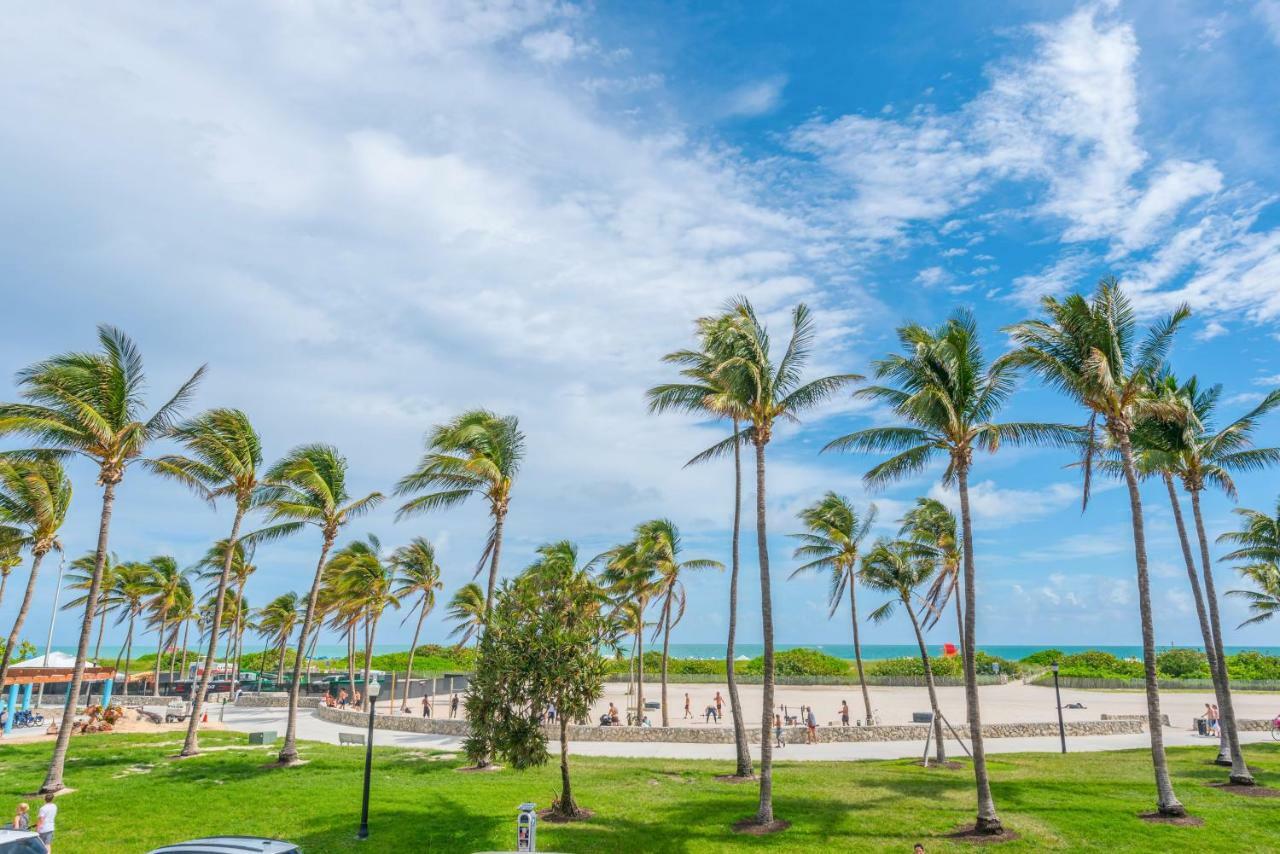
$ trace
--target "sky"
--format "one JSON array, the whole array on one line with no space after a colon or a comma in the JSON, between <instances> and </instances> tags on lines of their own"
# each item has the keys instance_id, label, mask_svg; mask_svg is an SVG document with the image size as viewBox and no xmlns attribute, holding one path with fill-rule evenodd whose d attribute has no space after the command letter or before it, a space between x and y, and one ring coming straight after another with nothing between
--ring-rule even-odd
<instances>
[{"instance_id":1,"label":"sky","mask_svg":"<svg viewBox=\"0 0 1280 854\"><path fill-rule=\"evenodd\" d=\"M794 304L812 307L819 332L810 375L861 371L893 348L902 322L937 323L961 306L976 312L990 357L1010 346L1000 327L1035 314L1040 296L1090 290L1103 275L1119 277L1147 322L1185 302L1195 311L1171 354L1175 371L1224 385L1224 417L1241 415L1280 381L1280 117L1280 2L904 3L601 2L82 4L9 5L0 31L0 278L8 321L0 338L0 395L14 400L13 372L51 353L93 348L96 323L124 328L143 350L155 403L201 364L210 365L193 409L233 405L251 414L272 459L303 442L332 442L349 457L353 495L386 491L415 464L428 428L477 405L518 416L529 442L508 518L503 575L520 571L540 543L567 538L594 556L646 518L669 517L681 527L686 556L728 559L733 473L726 463L683 468L684 461L725 435L725 425L647 413L644 390L675 376L660 356L692 342L692 321L740 294L750 298L781 340ZM1020 449L977 458L972 475L982 643L1134 644L1140 634L1125 494L1109 484L1080 512L1080 479L1065 451ZM796 511L830 489L877 508L883 535L920 494L955 502L934 471L874 494L860 480L874 457L818 455L830 439L888 419L884 411L846 396L781 431L769 450L768 500L777 640L787 643L848 643L848 612L827 619L825 578L788 580ZM170 553L189 565L230 528L230 514L135 469L120 488L110 545L123 561ZM389 548L421 535L438 545L447 595L470 578L488 525L482 502L397 524L392 500L346 535L378 534ZM1146 488L1157 642L1192 644L1200 637L1165 495ZM259 549L249 605L310 585L320 538L314 531ZM690 610L674 642L722 642L728 613L725 573L689 577ZM74 465L74 506L62 536L68 560L93 547L100 496L90 466ZM1005 416L1083 423L1080 409L1028 379ZM744 539L740 640L760 640L757 560ZM1279 487L1274 472L1238 478L1243 506L1273 508ZM26 637L44 639L57 560L47 562ZM1211 536L1235 526L1231 502L1214 494L1205 506ZM898 620L866 630L867 644L910 641L910 625ZM1275 626L1227 630L1227 643L1273 645ZM381 642L407 642L413 629L393 613L378 631ZM450 629L441 608L426 621L425 640L444 641ZM0 622L12 620L25 567L11 579ZM1280 445L1280 415L1263 423L1259 443ZM1233 627L1246 616L1238 600L1224 600L1224 621ZM62 617L54 642L74 642L75 623ZM1224 564L1219 587L1239 586ZM943 624L931 640L956 640Z\"/></svg>"}]
</instances>

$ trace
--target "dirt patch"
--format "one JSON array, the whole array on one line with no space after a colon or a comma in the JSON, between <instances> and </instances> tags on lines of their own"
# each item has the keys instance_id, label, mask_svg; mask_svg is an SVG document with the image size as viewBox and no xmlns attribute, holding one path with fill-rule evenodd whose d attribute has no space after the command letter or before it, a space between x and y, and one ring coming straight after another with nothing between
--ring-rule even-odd
<instances>
[{"instance_id":1,"label":"dirt patch","mask_svg":"<svg viewBox=\"0 0 1280 854\"><path fill-rule=\"evenodd\" d=\"M55 798L74 793L76 789L65 787L52 793ZM36 792L23 793L22 796L34 799L43 799L45 793L44 793L38 791Z\"/></svg>"},{"instance_id":2,"label":"dirt patch","mask_svg":"<svg viewBox=\"0 0 1280 854\"><path fill-rule=\"evenodd\" d=\"M466 766L453 769L461 773L484 773L497 772L503 770L503 766L495 764L491 764L484 766Z\"/></svg>"},{"instance_id":3,"label":"dirt patch","mask_svg":"<svg viewBox=\"0 0 1280 854\"><path fill-rule=\"evenodd\" d=\"M131 776L150 773L156 766L149 764L137 764L131 766L116 774L112 775L112 779L119 779Z\"/></svg>"},{"instance_id":4,"label":"dirt patch","mask_svg":"<svg viewBox=\"0 0 1280 854\"><path fill-rule=\"evenodd\" d=\"M1280 798L1280 790L1258 785L1244 785L1229 783L1214 782L1207 784L1212 788L1248 797L1267 798Z\"/></svg>"},{"instance_id":5,"label":"dirt patch","mask_svg":"<svg viewBox=\"0 0 1280 854\"><path fill-rule=\"evenodd\" d=\"M301 767L309 764L309 760L298 759L288 762L282 762L278 761L260 766L265 770L285 769L290 768Z\"/></svg>"},{"instance_id":6,"label":"dirt patch","mask_svg":"<svg viewBox=\"0 0 1280 854\"><path fill-rule=\"evenodd\" d=\"M542 810L538 811L538 817L542 820L551 823L569 823L588 820L595 815L594 811L580 807L574 815L566 815L553 811L550 807Z\"/></svg>"},{"instance_id":7,"label":"dirt patch","mask_svg":"<svg viewBox=\"0 0 1280 854\"><path fill-rule=\"evenodd\" d=\"M946 839L982 845L989 844L996 844L1013 841L1020 838L1019 834L1007 828L1003 828L999 833L992 833L978 830L975 825L964 825L951 833L946 835Z\"/></svg>"},{"instance_id":8,"label":"dirt patch","mask_svg":"<svg viewBox=\"0 0 1280 854\"><path fill-rule=\"evenodd\" d=\"M769 835L787 830L791 827L791 822L784 820L776 820L767 824L758 823L753 817L735 823L732 827L734 832L746 835L761 836Z\"/></svg>"},{"instance_id":9,"label":"dirt patch","mask_svg":"<svg viewBox=\"0 0 1280 854\"><path fill-rule=\"evenodd\" d=\"M1149 813L1139 814L1139 818L1148 823L1187 827L1198 827L1204 825L1204 820L1199 817L1190 815L1176 816L1168 816L1157 812L1155 813Z\"/></svg>"},{"instance_id":10,"label":"dirt patch","mask_svg":"<svg viewBox=\"0 0 1280 854\"><path fill-rule=\"evenodd\" d=\"M741 776L733 774L728 774L724 775L715 775L714 780L721 783L732 784L739 784L754 783L758 781L754 775L750 776Z\"/></svg>"},{"instance_id":11,"label":"dirt patch","mask_svg":"<svg viewBox=\"0 0 1280 854\"><path fill-rule=\"evenodd\" d=\"M943 763L939 763L931 759L927 764L923 760L919 760L913 763L915 765L932 769L935 768L950 770L958 770L968 767L962 763L949 760Z\"/></svg>"}]
</instances>

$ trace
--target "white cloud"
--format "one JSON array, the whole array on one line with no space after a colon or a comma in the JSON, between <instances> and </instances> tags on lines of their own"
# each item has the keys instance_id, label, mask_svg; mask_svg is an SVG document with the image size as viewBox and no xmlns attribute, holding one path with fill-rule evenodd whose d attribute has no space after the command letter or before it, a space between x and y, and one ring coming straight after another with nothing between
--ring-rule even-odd
<instances>
[{"instance_id":1,"label":"white cloud","mask_svg":"<svg viewBox=\"0 0 1280 854\"><path fill-rule=\"evenodd\" d=\"M537 62L554 65L565 62L586 51L586 47L580 44L568 33L563 30L543 30L525 35L521 41L521 46Z\"/></svg>"},{"instance_id":2,"label":"white cloud","mask_svg":"<svg viewBox=\"0 0 1280 854\"><path fill-rule=\"evenodd\" d=\"M915 277L915 282L923 287L928 288L935 287L949 280L951 275L941 267L937 266L933 266L920 270Z\"/></svg>"},{"instance_id":3,"label":"white cloud","mask_svg":"<svg viewBox=\"0 0 1280 854\"><path fill-rule=\"evenodd\" d=\"M1280 385L1280 374L1273 374L1271 375L1261 376L1254 379L1252 384L1260 386L1271 386Z\"/></svg>"},{"instance_id":4,"label":"white cloud","mask_svg":"<svg viewBox=\"0 0 1280 854\"><path fill-rule=\"evenodd\" d=\"M1037 273L1020 276L1013 279L1011 297L1015 302L1025 305L1036 305L1043 296L1059 296L1068 291L1080 289L1085 284L1084 275L1096 261L1089 253L1078 250L1070 250L1059 256L1052 264Z\"/></svg>"},{"instance_id":5,"label":"white cloud","mask_svg":"<svg viewBox=\"0 0 1280 854\"><path fill-rule=\"evenodd\" d=\"M1266 26L1273 41L1280 47L1280 0L1256 0L1253 7L1254 11Z\"/></svg>"},{"instance_id":6,"label":"white cloud","mask_svg":"<svg viewBox=\"0 0 1280 854\"><path fill-rule=\"evenodd\" d=\"M734 90L727 95L721 113L726 116L739 116L750 117L763 115L774 111L780 104L783 91L787 82L785 77L775 77L746 84Z\"/></svg>"},{"instance_id":7,"label":"white cloud","mask_svg":"<svg viewBox=\"0 0 1280 854\"><path fill-rule=\"evenodd\" d=\"M1044 516L1080 502L1081 490L1080 484L1064 483L1054 483L1040 489L1016 489L999 487L993 480L984 480L970 484L970 505L972 514L987 525L1001 527ZM936 498L954 509L958 509L959 503L958 494L952 489L934 483L929 492L930 497Z\"/></svg>"},{"instance_id":8,"label":"white cloud","mask_svg":"<svg viewBox=\"0 0 1280 854\"><path fill-rule=\"evenodd\" d=\"M1214 320L1209 320L1204 327L1196 332L1194 337L1200 341L1209 341L1229 333L1229 329L1225 325L1218 321Z\"/></svg>"}]
</instances>

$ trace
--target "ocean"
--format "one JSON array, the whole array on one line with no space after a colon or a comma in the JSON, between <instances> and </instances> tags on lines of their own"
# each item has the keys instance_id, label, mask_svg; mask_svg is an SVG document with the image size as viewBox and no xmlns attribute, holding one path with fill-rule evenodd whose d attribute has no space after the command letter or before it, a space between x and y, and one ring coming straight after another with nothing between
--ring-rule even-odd
<instances>
[{"instance_id":1,"label":"ocean","mask_svg":"<svg viewBox=\"0 0 1280 854\"><path fill-rule=\"evenodd\" d=\"M1119 658L1141 658L1141 645L1121 645L983 644L978 647L988 654L1011 660L1018 660L1043 649L1057 649L1066 654L1095 650L1111 653ZM725 645L721 643L671 643L669 652L673 658L719 659L725 655ZM919 651L915 644L863 644L862 649L863 660L874 660L917 656ZM780 643L775 645L778 651L797 648L816 649L833 656L853 660L853 644L833 644L811 643L787 644ZM346 657L346 644L318 644L316 656L324 658ZM736 646L737 657L753 658L763 654L763 645L756 643L741 643ZM1226 646L1229 655L1247 649L1271 655L1280 655L1280 646ZM407 651L407 643L375 644L375 654ZM102 660L115 659L121 647L103 645L101 656ZM54 645L53 650L71 655L76 651L74 646ZM154 650L154 646L135 644L135 652L140 655ZM245 648L248 653L261 651L261 646L246 640ZM930 652L941 652L939 644L929 646ZM646 644L646 650L660 649L660 645ZM1160 645L1159 650L1174 648L1169 645Z\"/></svg>"}]
</instances>

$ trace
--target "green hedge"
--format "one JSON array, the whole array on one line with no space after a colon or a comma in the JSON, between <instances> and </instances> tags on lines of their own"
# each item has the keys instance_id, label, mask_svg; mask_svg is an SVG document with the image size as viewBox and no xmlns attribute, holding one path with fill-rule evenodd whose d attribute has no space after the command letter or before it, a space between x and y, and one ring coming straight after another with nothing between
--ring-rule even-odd
<instances>
[{"instance_id":1,"label":"green hedge","mask_svg":"<svg viewBox=\"0 0 1280 854\"><path fill-rule=\"evenodd\" d=\"M1120 659L1110 653L1094 650L1068 655L1056 650L1045 650L1023 658L1021 663L1031 670L1042 670L1056 661L1060 664L1060 677L1083 680L1109 680L1125 684L1145 678L1142 661ZM1157 675L1162 684L1183 680L1189 683L1210 680L1211 676L1204 652L1191 648L1175 648L1157 654ZM1264 682L1280 680L1280 656L1267 655L1253 651L1244 651L1226 658L1230 679L1245 682Z\"/></svg>"},{"instance_id":2,"label":"green hedge","mask_svg":"<svg viewBox=\"0 0 1280 854\"><path fill-rule=\"evenodd\" d=\"M872 677L923 676L924 671L922 660L918 656L890 659L864 661L864 669L870 682ZM1020 663L990 655L980 650L975 655L976 672L980 676L993 676L1002 675L1013 678L1021 675L1024 669ZM931 657L930 661L933 672L938 679L949 678L961 679L963 675L963 665L959 656L945 657L941 656Z\"/></svg>"}]
</instances>

